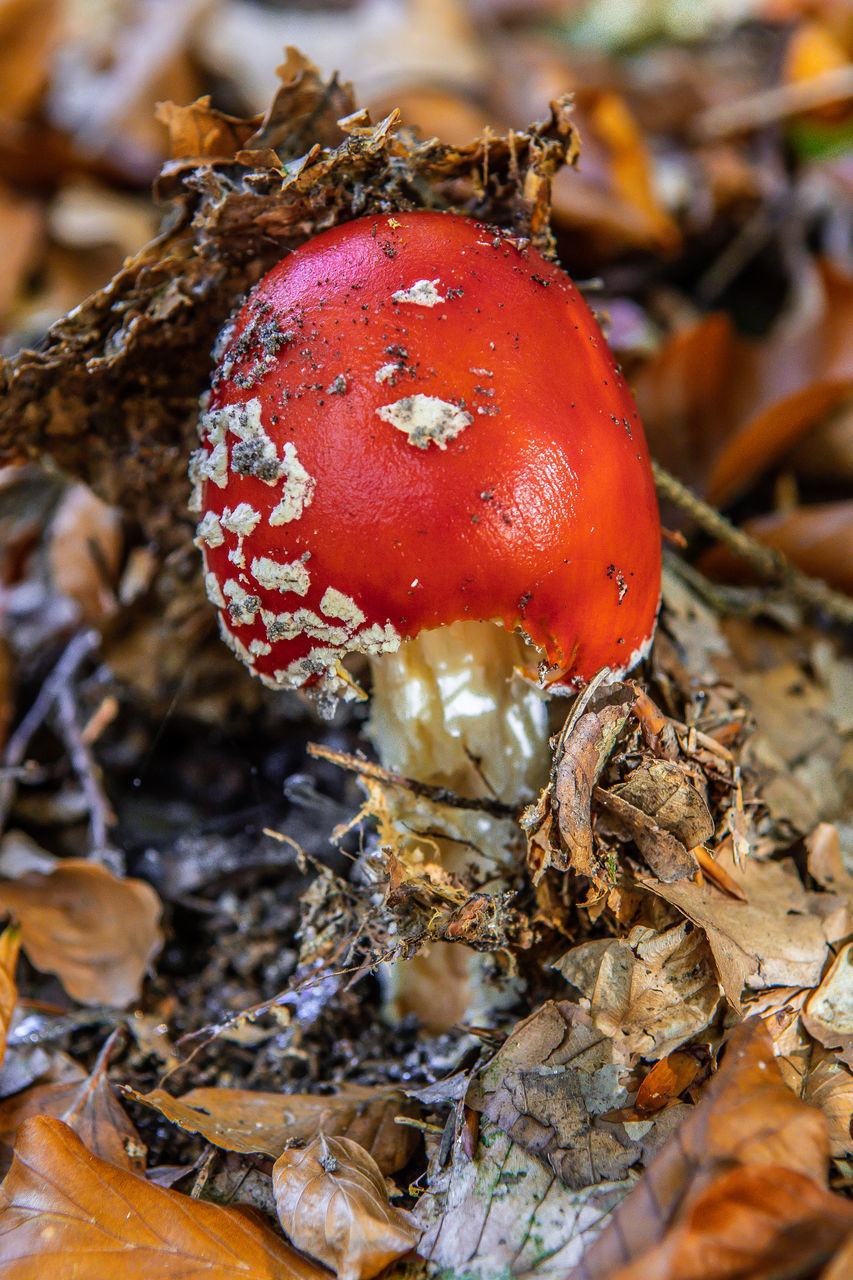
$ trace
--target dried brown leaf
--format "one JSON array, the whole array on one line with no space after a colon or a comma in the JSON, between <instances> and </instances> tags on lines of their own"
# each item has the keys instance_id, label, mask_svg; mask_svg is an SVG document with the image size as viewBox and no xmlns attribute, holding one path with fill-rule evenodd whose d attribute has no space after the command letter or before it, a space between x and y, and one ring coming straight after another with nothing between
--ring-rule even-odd
<instances>
[{"instance_id":1,"label":"dried brown leaf","mask_svg":"<svg viewBox=\"0 0 853 1280\"><path fill-rule=\"evenodd\" d=\"M817 1108L823 1113L828 1125L831 1153L837 1157L847 1156L853 1150L853 1072L839 1062L834 1054L816 1046L811 1055L802 1085L801 1096L806 1103Z\"/></svg>"},{"instance_id":2,"label":"dried brown leaf","mask_svg":"<svg viewBox=\"0 0 853 1280\"><path fill-rule=\"evenodd\" d=\"M261 117L246 120L228 115L212 107L209 94L188 105L182 106L169 101L158 104L155 117L168 129L170 159L205 158L230 158L242 149L261 123Z\"/></svg>"},{"instance_id":3,"label":"dried brown leaf","mask_svg":"<svg viewBox=\"0 0 853 1280\"><path fill-rule=\"evenodd\" d=\"M825 890L853 895L853 874L848 870L842 856L838 828L831 823L821 823L806 837L805 842L808 852L808 871Z\"/></svg>"},{"instance_id":4,"label":"dried brown leaf","mask_svg":"<svg viewBox=\"0 0 853 1280\"><path fill-rule=\"evenodd\" d=\"M28 957L37 968L57 974L69 994L83 1003L123 1006L138 997L147 966L163 944L159 924L161 906L155 891L143 881L119 878L102 866L82 860L66 859L48 874L30 873L14 881L0 881L0 909L12 915L21 925L21 943Z\"/></svg>"},{"instance_id":5,"label":"dried brown leaf","mask_svg":"<svg viewBox=\"0 0 853 1280\"><path fill-rule=\"evenodd\" d=\"M455 1143L446 1198L423 1197L417 1212L428 1217L429 1225L418 1250L445 1274L489 1280L504 1276L525 1280L563 1280L601 1229L608 1213L627 1192L632 1182L600 1183L578 1190L570 1189L546 1166L486 1120L475 1153L467 1152L460 1137Z\"/></svg>"},{"instance_id":6,"label":"dried brown leaf","mask_svg":"<svg viewBox=\"0 0 853 1280\"><path fill-rule=\"evenodd\" d=\"M660 881L668 883L692 878L698 870L696 855L673 834L660 825L656 820L615 792L596 787L594 793L595 800L607 813L613 825L635 844L644 860Z\"/></svg>"},{"instance_id":7,"label":"dried brown leaf","mask_svg":"<svg viewBox=\"0 0 853 1280\"><path fill-rule=\"evenodd\" d=\"M641 1114L651 1114L673 1101L695 1081L701 1070L700 1060L692 1054L682 1051L676 1051L660 1059L644 1077L637 1092L634 1104L636 1111Z\"/></svg>"},{"instance_id":8,"label":"dried brown leaf","mask_svg":"<svg viewBox=\"0 0 853 1280\"><path fill-rule=\"evenodd\" d=\"M636 1260L607 1274L606 1280L743 1280L770 1280L814 1274L814 1270L831 1259L853 1225L853 1206L803 1175L782 1167L741 1167L722 1174L698 1194L682 1218L657 1246L645 1251Z\"/></svg>"},{"instance_id":9,"label":"dried brown leaf","mask_svg":"<svg viewBox=\"0 0 853 1280\"><path fill-rule=\"evenodd\" d=\"M550 1169L568 1186L577 1189L623 1178L628 1170L646 1157L645 1130L641 1141L631 1136L622 1124L602 1119L603 1114L624 1108L630 1096L628 1070L613 1061L610 1039L595 1028L587 1015L572 1003L550 1001L516 1026L505 1044L471 1083L466 1098L467 1104L483 1114ZM648 1139L652 1148L660 1134Z\"/></svg>"},{"instance_id":10,"label":"dried brown leaf","mask_svg":"<svg viewBox=\"0 0 853 1280\"><path fill-rule=\"evenodd\" d=\"M727 315L707 316L690 328L676 333L638 374L633 385L653 452L659 460L719 505L742 493L762 471L782 456L849 393L853 380L853 345L850 340L853 281L829 263L812 264L804 258L796 305L787 311L777 330L759 342L738 338Z\"/></svg>"},{"instance_id":11,"label":"dried brown leaf","mask_svg":"<svg viewBox=\"0 0 853 1280\"><path fill-rule=\"evenodd\" d=\"M206 1140L229 1151L266 1154L276 1158L289 1146L309 1142L321 1132L328 1137L345 1137L356 1142L369 1153L386 1176L405 1166L418 1142L417 1132L408 1126L395 1124L395 1116L416 1116L418 1107L393 1088L348 1085L335 1095L281 1094L232 1088L202 1087L175 1098L158 1088L144 1095L126 1087L124 1094L151 1107L188 1132L201 1133Z\"/></svg>"},{"instance_id":12,"label":"dried brown leaf","mask_svg":"<svg viewBox=\"0 0 853 1280\"><path fill-rule=\"evenodd\" d=\"M803 1013L803 1024L811 1036L827 1048L836 1050L838 1058L848 1066L853 1067L853 943L848 943L837 954L829 970L807 1001Z\"/></svg>"},{"instance_id":13,"label":"dried brown leaf","mask_svg":"<svg viewBox=\"0 0 853 1280\"><path fill-rule=\"evenodd\" d=\"M581 714L562 743L562 755L555 761L554 780L554 800L562 848L552 854L551 865L558 870L572 870L596 880L601 880L602 871L593 849L590 809L593 791L619 735L626 723L634 696L627 690L621 700Z\"/></svg>"},{"instance_id":14,"label":"dried brown leaf","mask_svg":"<svg viewBox=\"0 0 853 1280\"><path fill-rule=\"evenodd\" d=\"M637 925L625 939L605 939L576 946L554 963L554 967L589 1000L589 1016L596 1027L612 1039L614 1060L627 1063L638 1056L650 1060L662 1057L708 1027L720 1002L720 988L709 947L702 933L685 923L661 932Z\"/></svg>"},{"instance_id":15,"label":"dried brown leaf","mask_svg":"<svg viewBox=\"0 0 853 1280\"><path fill-rule=\"evenodd\" d=\"M13 119L22 115L33 105L47 82L53 56L61 39L62 6L58 0L3 0L0 4L0 117Z\"/></svg>"},{"instance_id":16,"label":"dried brown leaf","mask_svg":"<svg viewBox=\"0 0 853 1280\"><path fill-rule=\"evenodd\" d=\"M21 931L18 925L9 925L0 936L0 1064L5 1055L7 1036L12 1017L17 1001L17 989L15 974L21 943Z\"/></svg>"},{"instance_id":17,"label":"dried brown leaf","mask_svg":"<svg viewBox=\"0 0 853 1280\"><path fill-rule=\"evenodd\" d=\"M61 1120L73 1130L92 1154L130 1172L145 1173L145 1147L136 1129L122 1108L107 1075L109 1058L115 1046L115 1032L104 1046L88 1076L81 1068L75 1077L37 1084L0 1101L0 1173L5 1174L10 1166L17 1133L24 1121L35 1116L48 1116Z\"/></svg>"},{"instance_id":18,"label":"dried brown leaf","mask_svg":"<svg viewBox=\"0 0 853 1280\"><path fill-rule=\"evenodd\" d=\"M72 1130L58 1120L41 1117L26 1120L18 1137L13 1164L0 1189L0 1273L18 1280L73 1280L96 1274L100 1280L183 1280L202 1275L209 1280L328 1280L328 1273L302 1257L276 1235L237 1210L196 1201L175 1191L162 1189L89 1153Z\"/></svg>"},{"instance_id":19,"label":"dried brown leaf","mask_svg":"<svg viewBox=\"0 0 853 1280\"><path fill-rule=\"evenodd\" d=\"M759 1019L749 1019L732 1033L722 1067L707 1085L701 1102L662 1151L631 1194L619 1207L570 1280L631 1280L653 1276L674 1280L773 1274L747 1270L697 1271L693 1234L707 1219L708 1208L719 1200L734 1209L737 1199L731 1187L738 1187L746 1205L752 1204L742 1238L728 1208L711 1220L717 1241L720 1235L768 1253L785 1237L785 1220L793 1219L795 1237L810 1224L817 1240L828 1236L837 1243L851 1228L853 1205L825 1191L828 1145L826 1123L818 1111L805 1105L784 1085L769 1036ZM760 1212L768 1189L778 1183L781 1212ZM659 1269L642 1270L645 1259Z\"/></svg>"},{"instance_id":20,"label":"dried brown leaf","mask_svg":"<svg viewBox=\"0 0 853 1280\"><path fill-rule=\"evenodd\" d=\"M645 760L622 781L612 791L655 820L658 826L674 835L686 849L690 850L712 839L715 831L714 822L705 800L682 767L672 761L658 760Z\"/></svg>"},{"instance_id":21,"label":"dried brown leaf","mask_svg":"<svg viewBox=\"0 0 853 1280\"><path fill-rule=\"evenodd\" d=\"M686 882L667 884L644 878L643 885L670 903L705 931L719 972L719 979L731 1004L738 1010L745 986L756 991L775 986L816 987L820 980L828 949L820 918L812 912L793 863L751 860L736 869L730 849L722 849L718 860L724 871L736 878L748 900L734 901L712 885Z\"/></svg>"},{"instance_id":22,"label":"dried brown leaf","mask_svg":"<svg viewBox=\"0 0 853 1280\"><path fill-rule=\"evenodd\" d=\"M357 1143L345 1138L326 1138L321 1134L302 1150L287 1150L277 1159L273 1171L273 1183L280 1222L295 1245L335 1269L340 1280L367 1280L416 1246L421 1231L412 1215L391 1205L384 1179L375 1160Z\"/></svg>"}]
</instances>

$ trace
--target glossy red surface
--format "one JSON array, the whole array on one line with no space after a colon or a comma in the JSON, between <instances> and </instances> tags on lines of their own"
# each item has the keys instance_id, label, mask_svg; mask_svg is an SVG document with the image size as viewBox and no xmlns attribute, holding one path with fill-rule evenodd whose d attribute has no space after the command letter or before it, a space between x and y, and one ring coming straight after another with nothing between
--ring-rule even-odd
<instances>
[{"instance_id":1,"label":"glossy red surface","mask_svg":"<svg viewBox=\"0 0 853 1280\"><path fill-rule=\"evenodd\" d=\"M233 563L237 536L226 532L221 545L203 547L208 568L221 583L235 580L269 615L306 609L321 617L320 601L329 586L352 599L370 623L389 624L403 637L459 619L495 619L524 631L556 667L585 680L602 666L624 667L652 633L660 586L660 527L644 435L627 386L591 313L568 277L533 251L468 218L424 212L363 219L321 234L275 267L248 297L225 352L209 405L214 410L260 400L260 420L280 459L288 442L315 486L301 517L273 527L267 521L281 494L257 475L233 472L234 434L225 433L230 462L225 489L206 479L202 487L203 510L217 515L246 502L261 518L242 542L244 566ZM434 397L467 425L445 446L418 447L377 411L414 396ZM252 655L252 668L271 677L317 646L330 647L316 627ZM259 586L250 568L256 556L289 563L302 559L311 583L303 596ZM242 645L271 643L260 610L240 625L226 612L226 624ZM422 304L393 298L419 283Z\"/></svg>"}]
</instances>

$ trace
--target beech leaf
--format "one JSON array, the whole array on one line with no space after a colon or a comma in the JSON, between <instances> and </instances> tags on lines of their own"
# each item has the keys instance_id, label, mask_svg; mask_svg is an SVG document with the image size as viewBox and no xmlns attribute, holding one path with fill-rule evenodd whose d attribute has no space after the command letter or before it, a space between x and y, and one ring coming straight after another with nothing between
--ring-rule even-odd
<instances>
[{"instance_id":1,"label":"beech leaf","mask_svg":"<svg viewBox=\"0 0 853 1280\"><path fill-rule=\"evenodd\" d=\"M218 1087L200 1087L176 1099L160 1088L143 1095L125 1087L125 1095L155 1109L186 1131L202 1134L206 1140L227 1150L244 1153L262 1153L276 1158L291 1144L310 1141L321 1130L328 1137L348 1137L367 1149L384 1174L390 1175L406 1164L419 1140L416 1130L394 1123L395 1115L414 1115L418 1109L395 1089L348 1085L336 1095L287 1094Z\"/></svg>"},{"instance_id":2,"label":"beech leaf","mask_svg":"<svg viewBox=\"0 0 853 1280\"><path fill-rule=\"evenodd\" d=\"M20 946L20 927L13 925L6 928L0 936L0 1063L5 1055L7 1034L17 1000L17 989L15 979L15 972Z\"/></svg>"},{"instance_id":3,"label":"beech leaf","mask_svg":"<svg viewBox=\"0 0 853 1280\"><path fill-rule=\"evenodd\" d=\"M91 1154L68 1126L55 1119L39 1117L26 1120L20 1132L12 1168L0 1188L0 1275L18 1280L81 1280L82 1276L102 1280L189 1280L203 1276L205 1280L326 1280L329 1274L300 1256L285 1242L240 1211L196 1201L180 1193L160 1188Z\"/></svg>"},{"instance_id":4,"label":"beech leaf","mask_svg":"<svg viewBox=\"0 0 853 1280\"><path fill-rule=\"evenodd\" d=\"M414 1247L422 1231L412 1215L391 1205L380 1167L361 1146L347 1138L327 1138L321 1134L303 1149L286 1150L276 1162L273 1171L273 1185L280 1221L295 1245L335 1269L340 1280L365 1280Z\"/></svg>"},{"instance_id":5,"label":"beech leaf","mask_svg":"<svg viewBox=\"0 0 853 1280\"><path fill-rule=\"evenodd\" d=\"M720 1071L709 1082L701 1102L659 1154L630 1195L618 1207L570 1280L709 1280L713 1277L760 1276L775 1274L757 1269L697 1270L699 1256L704 1258L702 1232L716 1230L719 1238L737 1240L744 1231L744 1247L772 1250L790 1217L795 1231L819 1233L819 1224L826 1219L830 1236L838 1245L853 1223L853 1205L825 1190L829 1142L826 1123L819 1112L803 1103L784 1084L767 1029L759 1018L750 1018L733 1031ZM774 1222L768 1228L766 1202L769 1187L779 1186L779 1207L770 1214ZM738 1205L751 1203L753 1209L737 1221ZM809 1274L807 1269L790 1274Z\"/></svg>"},{"instance_id":6,"label":"beech leaf","mask_svg":"<svg viewBox=\"0 0 853 1280\"><path fill-rule=\"evenodd\" d=\"M0 881L0 909L9 912L20 923L22 947L36 968L56 974L71 997L85 1004L102 1004L121 1007L138 997L146 968L163 943L159 925L161 906L155 891L143 881L120 878L101 865L83 860L65 859L47 874L31 872L16 880Z\"/></svg>"}]
</instances>

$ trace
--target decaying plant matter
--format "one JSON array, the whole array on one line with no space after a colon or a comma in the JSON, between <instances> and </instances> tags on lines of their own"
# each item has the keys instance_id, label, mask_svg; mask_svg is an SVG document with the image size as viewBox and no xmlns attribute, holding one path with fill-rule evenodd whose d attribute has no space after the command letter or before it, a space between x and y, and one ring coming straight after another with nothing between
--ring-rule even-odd
<instances>
[{"instance_id":1,"label":"decaying plant matter","mask_svg":"<svg viewBox=\"0 0 853 1280\"><path fill-rule=\"evenodd\" d=\"M835 826L852 804L853 676L824 633L807 628L784 597L720 590L673 556L665 557L660 627L643 673L611 684L594 677L578 695L551 702L551 772L533 800L473 794L366 760L357 719L312 723L295 696L248 689L227 653L215 670L239 709L227 727L249 751L243 774L197 731L172 745L165 766L202 797L186 830L158 795L150 807L167 829L128 851L129 880L115 848L131 803L110 807L104 773L126 771L125 792L141 791L162 743L105 667L95 664L93 631L42 663L42 687L9 739L1 804L26 826L28 789L36 774L58 827L52 753L68 753L86 818L53 856L13 831L3 836L0 908L20 922L0 937L0 1034L16 1092L0 1099L0 1152L10 1166L0 1194L0 1267L81 1267L97 1248L108 1273L158 1277L171 1267L321 1280L330 1264L341 1275L512 1275L542 1280L844 1275L853 1228L849 1197L853 1077L847 1004L853 927L853 879ZM394 112L374 126L345 89L291 50L270 111L249 121L223 115L205 102L162 109L174 153L158 182L165 229L103 289L3 367L0 449L7 460L43 461L85 481L125 513L131 550L146 552L148 597L134 613L117 588L105 656L145 652L148 707L167 705L179 677L192 688L211 621L192 540L186 471L215 335L249 288L288 251L339 222L412 208L467 213L551 253L550 182L578 157L567 101L555 101L546 124L457 146L417 141ZM483 1022L431 1038L410 1023L383 1023L376 967L440 947L480 953L485 991ZM78 1062L53 1051L87 1020L99 1030L130 1002L126 1030ZM19 949L85 1007L77 1010L55 984L22 1016L14 972ZM427 977L421 1023L442 1026L452 992ZM487 866L482 831L500 823L508 856ZM238 1198L264 1211L266 1224L217 1203ZM470 770L489 779L488 742ZM138 644L154 618L162 648ZM124 1119L109 1073L138 1123ZM153 980L142 979L166 938Z\"/></svg>"}]
</instances>

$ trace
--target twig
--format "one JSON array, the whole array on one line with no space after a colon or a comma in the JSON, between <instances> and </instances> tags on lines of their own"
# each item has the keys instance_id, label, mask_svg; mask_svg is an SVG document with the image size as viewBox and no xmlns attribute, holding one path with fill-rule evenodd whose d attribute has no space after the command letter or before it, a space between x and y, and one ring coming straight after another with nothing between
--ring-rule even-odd
<instances>
[{"instance_id":1,"label":"twig","mask_svg":"<svg viewBox=\"0 0 853 1280\"><path fill-rule=\"evenodd\" d=\"M15 791L15 776L7 771L15 769L22 764L31 739L44 722L61 689L67 685L80 665L99 646L100 638L95 629L78 633L72 638L52 671L45 680L31 707L9 739L3 755L4 772L0 777L0 829L4 827Z\"/></svg>"},{"instance_id":2,"label":"twig","mask_svg":"<svg viewBox=\"0 0 853 1280\"><path fill-rule=\"evenodd\" d=\"M485 812L499 818L516 816L516 808L491 798L470 798L462 797L444 787L428 784L388 770L375 763L310 742L307 747L308 754L315 758L324 759L344 769L386 784L407 790L416 795L448 807Z\"/></svg>"},{"instance_id":3,"label":"twig","mask_svg":"<svg viewBox=\"0 0 853 1280\"><path fill-rule=\"evenodd\" d=\"M822 611L832 619L845 625L853 625L853 598L834 590L821 580L810 576L797 569L786 556L739 529L715 508L696 495L674 476L653 460L652 467L657 491L690 516L698 525L725 545L748 564L761 576L782 585L791 596L802 604Z\"/></svg>"},{"instance_id":4,"label":"twig","mask_svg":"<svg viewBox=\"0 0 853 1280\"><path fill-rule=\"evenodd\" d=\"M846 101L853 98L853 66L846 65L820 74L798 83L778 86L746 96L733 102L722 103L701 113L693 123L693 132L700 139L709 139L722 137L743 131L757 129L784 118L812 109Z\"/></svg>"},{"instance_id":5,"label":"twig","mask_svg":"<svg viewBox=\"0 0 853 1280\"><path fill-rule=\"evenodd\" d=\"M86 798L90 823L90 856L104 863L119 876L124 872L124 857L109 841L109 829L115 822L115 816L103 790L99 767L85 738L79 721L77 705L70 686L62 684L57 690L55 704L58 725L73 768L80 781Z\"/></svg>"}]
</instances>

